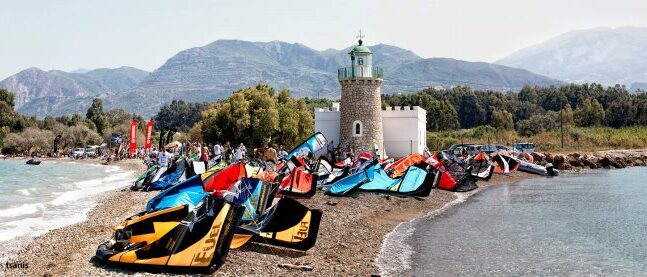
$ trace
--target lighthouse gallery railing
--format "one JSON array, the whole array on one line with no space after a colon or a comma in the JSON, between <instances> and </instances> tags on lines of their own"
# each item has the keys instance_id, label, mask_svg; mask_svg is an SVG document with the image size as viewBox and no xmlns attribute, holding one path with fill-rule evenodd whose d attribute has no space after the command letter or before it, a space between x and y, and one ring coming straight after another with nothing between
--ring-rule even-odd
<instances>
[{"instance_id":1,"label":"lighthouse gallery railing","mask_svg":"<svg viewBox=\"0 0 647 277\"><path fill-rule=\"evenodd\" d=\"M383 79L383 69L378 67L356 66L354 67L346 67L338 69L338 80L360 79L364 78Z\"/></svg>"}]
</instances>

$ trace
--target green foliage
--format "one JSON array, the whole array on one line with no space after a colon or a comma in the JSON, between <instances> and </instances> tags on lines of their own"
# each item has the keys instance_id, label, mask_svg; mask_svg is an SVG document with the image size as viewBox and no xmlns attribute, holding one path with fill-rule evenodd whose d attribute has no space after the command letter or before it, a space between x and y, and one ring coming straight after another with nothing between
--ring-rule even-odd
<instances>
[{"instance_id":1,"label":"green foliage","mask_svg":"<svg viewBox=\"0 0 647 277\"><path fill-rule=\"evenodd\" d=\"M112 126L120 124L124 122L129 122L133 119L133 115L120 108L116 108L118 109L113 109L107 112L106 111L106 115L110 124ZM140 121L143 121L143 118L140 117Z\"/></svg>"},{"instance_id":2,"label":"green foliage","mask_svg":"<svg viewBox=\"0 0 647 277\"><path fill-rule=\"evenodd\" d=\"M598 126L602 124L606 115L602 106L596 99L591 99L593 100L587 98L575 111L575 121L578 126L588 127L589 126Z\"/></svg>"},{"instance_id":3,"label":"green foliage","mask_svg":"<svg viewBox=\"0 0 647 277\"><path fill-rule=\"evenodd\" d=\"M51 145L53 138L52 132L48 130L43 130L36 128L30 127L18 133L11 133L6 136L4 140L5 147L10 148L10 149L28 154L38 151L46 151Z\"/></svg>"},{"instance_id":4,"label":"green foliage","mask_svg":"<svg viewBox=\"0 0 647 277\"><path fill-rule=\"evenodd\" d=\"M428 105L421 107L427 110L427 130L433 131L454 130L458 129L460 127L460 123L458 119L458 113L451 104L446 100L441 100L441 101L430 99Z\"/></svg>"},{"instance_id":5,"label":"green foliage","mask_svg":"<svg viewBox=\"0 0 647 277\"><path fill-rule=\"evenodd\" d=\"M14 94L6 89L0 89L0 128L6 127L12 131L18 131L23 130L24 126L22 118L19 114L14 111L15 102L14 101ZM0 145L2 139L0 136Z\"/></svg>"},{"instance_id":6,"label":"green foliage","mask_svg":"<svg viewBox=\"0 0 647 277\"><path fill-rule=\"evenodd\" d=\"M577 117L579 125L585 126L602 125L614 127L630 126L640 124L647 125L647 93L643 92L631 94L622 86L604 87L598 84L570 84L565 86L544 88L536 87L525 87L519 92L474 91L467 87L458 87L440 90L429 88L416 93L405 95L383 95L383 102L385 106L398 106L417 105L427 110L428 114L433 113L431 104L434 100L439 101L448 101L457 112L460 124L459 128L471 128L485 124L493 125L493 118L492 114L497 110L506 110L512 114L513 122L517 122L517 129L522 129L534 133L553 129L543 119L555 115L549 112L558 112L562 109L562 120L567 128L573 127ZM449 129L440 127L430 118L428 118L428 130L435 131ZM543 122L542 126L537 127L527 126L532 122ZM587 101L590 101L591 108L586 108ZM603 113L603 121L598 120ZM589 113L588 117L583 115Z\"/></svg>"},{"instance_id":7,"label":"green foliage","mask_svg":"<svg viewBox=\"0 0 647 277\"><path fill-rule=\"evenodd\" d=\"M184 132L188 131L201 117L201 112L205 109L207 105L203 103L186 102L182 100L173 100L171 103L163 105L158 113L154 118L156 124L159 129L173 129Z\"/></svg>"},{"instance_id":8,"label":"green foliage","mask_svg":"<svg viewBox=\"0 0 647 277\"><path fill-rule=\"evenodd\" d=\"M559 126L559 112L549 111L543 114L537 114L533 115L528 119L520 121L518 125L517 130L520 135L527 136L535 135L544 132L551 130Z\"/></svg>"},{"instance_id":9,"label":"green foliage","mask_svg":"<svg viewBox=\"0 0 647 277\"><path fill-rule=\"evenodd\" d=\"M616 101L610 104L607 109L605 113L605 122L607 126L618 128L619 127L629 126L635 123L629 120L635 117L637 112L637 107L627 100L623 100L619 101Z\"/></svg>"},{"instance_id":10,"label":"green foliage","mask_svg":"<svg viewBox=\"0 0 647 277\"><path fill-rule=\"evenodd\" d=\"M618 148L631 149L647 148L647 126L637 126L633 127L616 128L606 127L573 127L572 129L564 131L565 149L561 148L561 136L558 130L542 132L525 136L521 136L513 131L503 131L490 129L491 133L484 129L479 131L475 129L438 132L428 132L427 139L427 144L430 150L444 149L452 144L459 143L471 143L482 144L491 143L509 146L516 142L529 142L534 143L537 151L585 151L602 150ZM558 116L558 112L551 111L552 116Z\"/></svg>"},{"instance_id":11,"label":"green foliage","mask_svg":"<svg viewBox=\"0 0 647 277\"><path fill-rule=\"evenodd\" d=\"M101 98L94 98L91 105L88 109L86 113L86 118L92 122L96 128L99 134L103 134L106 129L110 128L110 123L108 118L106 114L103 110L103 104Z\"/></svg>"},{"instance_id":12,"label":"green foliage","mask_svg":"<svg viewBox=\"0 0 647 277\"><path fill-rule=\"evenodd\" d=\"M484 125L471 129L468 130L462 134L462 137L473 138L479 139L482 138L487 138L492 137L492 136L496 131L497 130L493 127L488 125Z\"/></svg>"},{"instance_id":13,"label":"green foliage","mask_svg":"<svg viewBox=\"0 0 647 277\"><path fill-rule=\"evenodd\" d=\"M445 149L454 144L460 143L460 141L456 138L447 136L442 133L438 133L428 132L427 135L427 147L432 151L436 151Z\"/></svg>"},{"instance_id":14,"label":"green foliage","mask_svg":"<svg viewBox=\"0 0 647 277\"><path fill-rule=\"evenodd\" d=\"M507 111L503 110L495 110L492 114L492 127L502 130L509 130L514 129L513 117L511 113Z\"/></svg>"},{"instance_id":15,"label":"green foliage","mask_svg":"<svg viewBox=\"0 0 647 277\"><path fill-rule=\"evenodd\" d=\"M316 108L328 108L332 107L332 105L333 101L329 99L323 98L317 99L313 99L306 97L305 96L305 101L307 105L310 110L314 110ZM280 103L280 98L279 101Z\"/></svg>"},{"instance_id":16,"label":"green foliage","mask_svg":"<svg viewBox=\"0 0 647 277\"><path fill-rule=\"evenodd\" d=\"M259 85L254 88L249 87L236 91L228 98L221 102L211 104L202 114L201 125L203 139L207 142L242 142L248 145L259 146L272 142L277 142L290 146L302 140L313 133L313 115L304 99L295 100L290 95L289 91L283 90L276 97L274 89L266 85Z\"/></svg>"}]
</instances>

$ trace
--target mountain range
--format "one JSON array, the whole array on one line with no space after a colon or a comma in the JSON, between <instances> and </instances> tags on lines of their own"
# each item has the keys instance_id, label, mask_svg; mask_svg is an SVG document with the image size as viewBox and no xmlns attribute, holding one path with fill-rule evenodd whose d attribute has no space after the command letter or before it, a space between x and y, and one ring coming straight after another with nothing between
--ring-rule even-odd
<instances>
[{"instance_id":1,"label":"mountain range","mask_svg":"<svg viewBox=\"0 0 647 277\"><path fill-rule=\"evenodd\" d=\"M298 43L293 44L279 41L265 42L253 42L237 40L219 40L205 46L192 48L180 52L167 60L162 66L150 73L130 67L123 67L115 69L80 70L70 73L56 70L44 71L34 68L26 69L0 82L0 87L9 89L16 94L16 110L23 114L34 114L38 116L66 114L85 111L94 96L103 98L107 109L119 107L147 116L155 114L160 106L175 99L191 101L211 101L227 97L233 91L248 86L254 86L259 83L267 83L277 89L289 88L295 96L338 98L340 90L336 74L338 68L346 66L351 62L348 55L350 48L339 50L331 49L319 51ZM476 89L517 90L525 85L548 86L562 83L557 80L524 70L501 65L479 62L472 62L443 58L423 58L408 50L385 44L369 46L374 54L373 65L384 68L385 78L382 88L382 93L410 93L429 87L467 85Z\"/></svg>"},{"instance_id":2,"label":"mountain range","mask_svg":"<svg viewBox=\"0 0 647 277\"><path fill-rule=\"evenodd\" d=\"M553 78L569 82L581 83L588 82L595 82L607 85L622 84L628 86L640 87L640 83L647 83L647 32L647 28L629 27L620 27L618 28L599 28L574 31L563 34L536 45L518 51L495 62L497 64L524 69Z\"/></svg>"}]
</instances>

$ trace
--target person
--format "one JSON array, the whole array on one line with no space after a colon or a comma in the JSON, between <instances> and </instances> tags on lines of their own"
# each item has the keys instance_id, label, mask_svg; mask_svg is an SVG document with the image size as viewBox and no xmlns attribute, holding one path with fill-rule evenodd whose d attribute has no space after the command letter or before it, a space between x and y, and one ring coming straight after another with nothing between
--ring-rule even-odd
<instances>
[{"instance_id":1,"label":"person","mask_svg":"<svg viewBox=\"0 0 647 277\"><path fill-rule=\"evenodd\" d=\"M201 160L204 162L208 162L209 158L209 150L206 144L204 144L201 150Z\"/></svg>"},{"instance_id":2,"label":"person","mask_svg":"<svg viewBox=\"0 0 647 277\"><path fill-rule=\"evenodd\" d=\"M195 145L194 143L194 151L195 155L194 159L200 159L202 155L202 151L200 150L202 150L201 145L196 143Z\"/></svg>"},{"instance_id":3,"label":"person","mask_svg":"<svg viewBox=\"0 0 647 277\"><path fill-rule=\"evenodd\" d=\"M269 142L263 154L263 159L266 163L266 165L271 171L275 170L278 156L277 153L276 149L270 145Z\"/></svg>"},{"instance_id":4,"label":"person","mask_svg":"<svg viewBox=\"0 0 647 277\"><path fill-rule=\"evenodd\" d=\"M288 156L288 152L284 150L283 146L280 146L278 154L278 156L280 159L284 159Z\"/></svg>"},{"instance_id":5,"label":"person","mask_svg":"<svg viewBox=\"0 0 647 277\"><path fill-rule=\"evenodd\" d=\"M336 161L335 149L334 145L334 141L332 139L331 141L327 147L327 151L329 155L329 159L334 162L335 161Z\"/></svg>"},{"instance_id":6,"label":"person","mask_svg":"<svg viewBox=\"0 0 647 277\"><path fill-rule=\"evenodd\" d=\"M349 145L348 144L346 151L346 156L352 160L354 160L354 152L353 148Z\"/></svg>"},{"instance_id":7,"label":"person","mask_svg":"<svg viewBox=\"0 0 647 277\"><path fill-rule=\"evenodd\" d=\"M217 163L219 163L222 159L222 157L224 149L218 142L216 142L213 148L214 161Z\"/></svg>"},{"instance_id":8,"label":"person","mask_svg":"<svg viewBox=\"0 0 647 277\"><path fill-rule=\"evenodd\" d=\"M165 167L166 169L169 165L173 156L172 154L168 152L168 149L164 149L164 151L158 153L157 158L157 162L160 167Z\"/></svg>"},{"instance_id":9,"label":"person","mask_svg":"<svg viewBox=\"0 0 647 277\"><path fill-rule=\"evenodd\" d=\"M243 143L240 143L240 146L237 148L236 149L234 153L234 160L235 162L240 161L244 159L246 154L246 149Z\"/></svg>"},{"instance_id":10,"label":"person","mask_svg":"<svg viewBox=\"0 0 647 277\"><path fill-rule=\"evenodd\" d=\"M230 143L228 140L223 146L223 158L228 164L231 160L232 153Z\"/></svg>"}]
</instances>

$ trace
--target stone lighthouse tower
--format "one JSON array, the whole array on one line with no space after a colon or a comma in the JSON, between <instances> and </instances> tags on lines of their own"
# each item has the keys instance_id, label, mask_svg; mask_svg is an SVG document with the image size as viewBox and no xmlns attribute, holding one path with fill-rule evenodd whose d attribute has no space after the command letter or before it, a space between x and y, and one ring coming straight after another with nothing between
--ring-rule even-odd
<instances>
[{"instance_id":1,"label":"stone lighthouse tower","mask_svg":"<svg viewBox=\"0 0 647 277\"><path fill-rule=\"evenodd\" d=\"M340 127L339 137L341 145L350 145L356 153L366 152L373 153L378 148L378 154L384 157L383 126L381 108L381 92L380 87L383 80L383 69L372 66L372 53L370 49L363 45L362 37L360 32L358 43L348 54L350 55L351 66L338 69L338 79L341 86Z\"/></svg>"}]
</instances>

